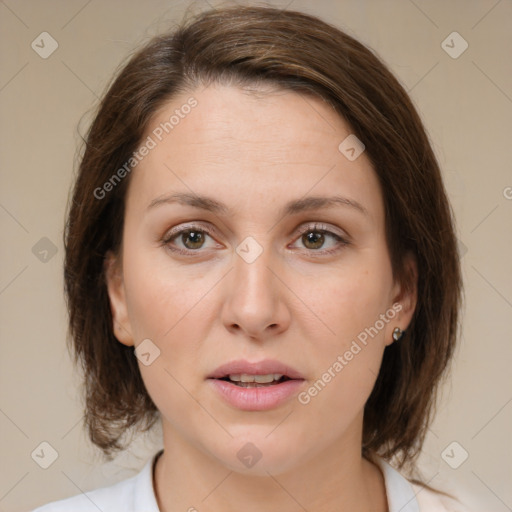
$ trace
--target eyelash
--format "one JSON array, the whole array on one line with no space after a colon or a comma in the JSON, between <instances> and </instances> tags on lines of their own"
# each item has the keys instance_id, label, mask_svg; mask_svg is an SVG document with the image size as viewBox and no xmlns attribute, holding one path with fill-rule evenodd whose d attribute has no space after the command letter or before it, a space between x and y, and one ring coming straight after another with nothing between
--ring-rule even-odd
<instances>
[{"instance_id":1,"label":"eyelash","mask_svg":"<svg viewBox=\"0 0 512 512\"><path fill-rule=\"evenodd\" d=\"M170 245L172 241L184 233L193 232L206 233L213 239L213 230L205 226L189 225L178 229L173 229L167 232L161 241L162 245L166 246L170 251L183 255L191 255L200 252L201 249L181 249ZM343 247L349 245L348 241L332 231L322 224L313 223L307 226L299 232L295 241L305 234L307 233L314 232L320 234L332 236L338 242L338 247L333 249L325 250L303 249L315 255L327 255L335 253Z\"/></svg>"}]
</instances>

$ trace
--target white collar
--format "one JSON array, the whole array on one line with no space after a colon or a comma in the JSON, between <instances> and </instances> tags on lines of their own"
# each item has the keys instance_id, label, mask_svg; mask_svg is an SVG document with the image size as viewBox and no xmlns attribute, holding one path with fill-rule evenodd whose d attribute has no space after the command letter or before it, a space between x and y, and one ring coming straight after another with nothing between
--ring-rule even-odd
<instances>
[{"instance_id":1,"label":"white collar","mask_svg":"<svg viewBox=\"0 0 512 512\"><path fill-rule=\"evenodd\" d=\"M401 474L382 458L377 458L376 462L379 466L383 474L387 496L389 512L420 512L420 510L416 495L409 481L402 476Z\"/></svg>"}]
</instances>

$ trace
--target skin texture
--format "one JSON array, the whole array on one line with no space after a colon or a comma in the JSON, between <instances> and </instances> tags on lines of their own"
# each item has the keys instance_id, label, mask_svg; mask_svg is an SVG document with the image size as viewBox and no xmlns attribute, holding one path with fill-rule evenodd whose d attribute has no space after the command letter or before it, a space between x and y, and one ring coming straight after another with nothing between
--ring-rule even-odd
<instances>
[{"instance_id":1,"label":"skin texture","mask_svg":"<svg viewBox=\"0 0 512 512\"><path fill-rule=\"evenodd\" d=\"M192 95L199 104L166 135L134 169L128 191L121 254L108 256L107 278L116 336L121 343L135 347L149 337L161 353L149 367L138 362L147 390L161 413L165 451L157 462L154 486L162 512L195 509L202 511L297 511L301 506L310 511L387 511L386 499L381 470L361 457L363 408L376 380L385 346L391 343L394 327L407 328L416 304L415 294L394 281L385 236L384 206L378 179L365 153L350 162L337 147L351 132L349 126L323 101L284 90L259 90L257 94L231 86L213 84L174 98L155 114L143 140ZM210 386L205 378L220 365L235 359L276 359L297 369L305 379L302 390L308 389L351 345L361 331L371 326L397 302L402 308L306 406L295 397L269 411L241 411L227 404ZM346 205L323 207L283 217L279 211L289 201L306 197L339 195L360 203L368 214ZM151 202L175 191L209 196L229 207L228 213L215 213L187 205L162 203L148 209ZM250 264L237 254L236 247L249 235L263 248L258 258ZM179 235L166 245L166 235L172 227L189 227L192 223L196 230L212 228L200 244L195 237ZM247 469L236 454L249 441L263 454L257 464ZM318 243L305 237L315 223L348 241L344 245L328 234ZM172 252L168 246L190 250L185 255Z\"/></svg>"}]
</instances>

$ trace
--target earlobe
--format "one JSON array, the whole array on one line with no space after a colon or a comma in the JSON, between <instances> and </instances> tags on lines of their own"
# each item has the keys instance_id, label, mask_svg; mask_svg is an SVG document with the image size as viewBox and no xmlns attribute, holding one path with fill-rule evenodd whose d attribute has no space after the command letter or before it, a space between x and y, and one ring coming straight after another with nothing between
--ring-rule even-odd
<instances>
[{"instance_id":1,"label":"earlobe","mask_svg":"<svg viewBox=\"0 0 512 512\"><path fill-rule=\"evenodd\" d=\"M105 257L104 266L104 272L109 298L113 324L112 326L114 334L118 341L128 346L133 346L134 344L132 333L127 310L124 283L122 272L121 265L117 257L110 250Z\"/></svg>"}]
</instances>

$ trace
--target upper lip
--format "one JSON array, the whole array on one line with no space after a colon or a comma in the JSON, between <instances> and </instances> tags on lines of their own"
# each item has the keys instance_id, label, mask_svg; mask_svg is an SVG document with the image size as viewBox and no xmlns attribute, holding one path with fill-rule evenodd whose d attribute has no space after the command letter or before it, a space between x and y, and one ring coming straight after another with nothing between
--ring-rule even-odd
<instances>
[{"instance_id":1,"label":"upper lip","mask_svg":"<svg viewBox=\"0 0 512 512\"><path fill-rule=\"evenodd\" d=\"M287 365L276 360L267 359L256 362L251 362L244 360L234 360L220 366L211 373L207 378L220 379L226 377L229 375L238 375L242 374L253 375L281 374L291 379L304 379L300 373L295 369Z\"/></svg>"}]
</instances>

